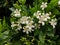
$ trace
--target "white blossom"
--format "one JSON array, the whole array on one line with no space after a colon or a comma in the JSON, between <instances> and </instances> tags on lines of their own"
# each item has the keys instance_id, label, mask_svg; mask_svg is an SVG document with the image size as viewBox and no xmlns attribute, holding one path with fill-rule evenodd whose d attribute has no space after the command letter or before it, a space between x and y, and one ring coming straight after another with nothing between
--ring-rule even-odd
<instances>
[{"instance_id":1,"label":"white blossom","mask_svg":"<svg viewBox=\"0 0 60 45\"><path fill-rule=\"evenodd\" d=\"M18 22L17 27L16 31L17 30L23 29L22 28L21 24L19 24Z\"/></svg>"},{"instance_id":2,"label":"white blossom","mask_svg":"<svg viewBox=\"0 0 60 45\"><path fill-rule=\"evenodd\" d=\"M37 23L42 23L43 26L45 24L44 19L44 17L42 15L39 19L39 22Z\"/></svg>"},{"instance_id":3,"label":"white blossom","mask_svg":"<svg viewBox=\"0 0 60 45\"><path fill-rule=\"evenodd\" d=\"M49 22L53 27L54 29L57 23L57 19L53 19Z\"/></svg>"},{"instance_id":4,"label":"white blossom","mask_svg":"<svg viewBox=\"0 0 60 45\"><path fill-rule=\"evenodd\" d=\"M47 21L49 18L50 20L49 13L44 14L43 12L42 19L43 17L44 21Z\"/></svg>"},{"instance_id":5,"label":"white blossom","mask_svg":"<svg viewBox=\"0 0 60 45\"><path fill-rule=\"evenodd\" d=\"M46 14L44 13L43 12L39 19L39 23L42 23L42 25L45 25L45 21L49 21L47 20L50 19L49 14L47 12Z\"/></svg>"},{"instance_id":6,"label":"white blossom","mask_svg":"<svg viewBox=\"0 0 60 45\"><path fill-rule=\"evenodd\" d=\"M35 30L31 29L34 28L33 22L34 23L31 17L30 17L25 16L21 18L20 23L25 24L27 25L23 26L23 32L27 32L25 33L30 34L28 33Z\"/></svg>"},{"instance_id":7,"label":"white blossom","mask_svg":"<svg viewBox=\"0 0 60 45\"><path fill-rule=\"evenodd\" d=\"M16 24L15 24L13 21L11 24L12 29L16 26L18 25Z\"/></svg>"},{"instance_id":8,"label":"white blossom","mask_svg":"<svg viewBox=\"0 0 60 45\"><path fill-rule=\"evenodd\" d=\"M40 18L41 13L42 12L38 11L34 13L34 17L35 16L38 18Z\"/></svg>"},{"instance_id":9,"label":"white blossom","mask_svg":"<svg viewBox=\"0 0 60 45\"><path fill-rule=\"evenodd\" d=\"M40 6L42 9L43 11L47 6L47 2L42 2L42 5Z\"/></svg>"},{"instance_id":10,"label":"white blossom","mask_svg":"<svg viewBox=\"0 0 60 45\"><path fill-rule=\"evenodd\" d=\"M12 16L19 17L21 16L20 11L21 13L21 8L19 11L17 8L14 12L14 15Z\"/></svg>"},{"instance_id":11,"label":"white blossom","mask_svg":"<svg viewBox=\"0 0 60 45\"><path fill-rule=\"evenodd\" d=\"M28 24L28 19L29 21L30 17L25 16L21 17L18 21L19 22L22 24Z\"/></svg>"},{"instance_id":12,"label":"white blossom","mask_svg":"<svg viewBox=\"0 0 60 45\"><path fill-rule=\"evenodd\" d=\"M60 0L58 1L58 5L60 5Z\"/></svg>"},{"instance_id":13,"label":"white blossom","mask_svg":"<svg viewBox=\"0 0 60 45\"><path fill-rule=\"evenodd\" d=\"M27 25L23 27L23 32L27 32L25 33L30 34L28 33L35 30L31 29L34 28L34 27L35 26L30 23L28 24Z\"/></svg>"},{"instance_id":14,"label":"white blossom","mask_svg":"<svg viewBox=\"0 0 60 45\"><path fill-rule=\"evenodd\" d=\"M39 28L40 30L40 26L42 25L35 23L35 29Z\"/></svg>"},{"instance_id":15,"label":"white blossom","mask_svg":"<svg viewBox=\"0 0 60 45\"><path fill-rule=\"evenodd\" d=\"M38 11L34 13L34 16L38 19L39 19L38 23L42 23L42 25L45 25L45 21L49 21L47 20L50 19L51 12L47 13L42 13L39 11Z\"/></svg>"},{"instance_id":16,"label":"white blossom","mask_svg":"<svg viewBox=\"0 0 60 45\"><path fill-rule=\"evenodd\" d=\"M13 23L12 21L11 26L13 30L15 26L16 28L17 26L16 30L20 30L22 28L21 25L22 24L16 23L16 25L14 21Z\"/></svg>"},{"instance_id":17,"label":"white blossom","mask_svg":"<svg viewBox=\"0 0 60 45\"><path fill-rule=\"evenodd\" d=\"M21 17L18 21L18 23L25 24L33 23L32 18L29 16L30 17L25 16Z\"/></svg>"},{"instance_id":18,"label":"white blossom","mask_svg":"<svg viewBox=\"0 0 60 45\"><path fill-rule=\"evenodd\" d=\"M17 22L16 20L16 25L14 23L14 21L11 26L14 28L14 26L18 26L17 27L16 30L19 30L23 28L23 32L27 32L25 33L29 34L29 32L34 31L33 27L34 28L33 22L34 23L32 18L29 16L30 17L26 16L24 16L19 19L18 20ZM26 24L24 26L20 25L22 24Z\"/></svg>"}]
</instances>

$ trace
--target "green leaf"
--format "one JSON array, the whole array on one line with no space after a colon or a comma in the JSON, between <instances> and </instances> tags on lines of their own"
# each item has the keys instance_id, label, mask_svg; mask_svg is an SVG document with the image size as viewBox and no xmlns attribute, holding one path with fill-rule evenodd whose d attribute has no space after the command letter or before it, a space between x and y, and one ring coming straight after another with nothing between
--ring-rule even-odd
<instances>
[{"instance_id":1,"label":"green leaf","mask_svg":"<svg viewBox=\"0 0 60 45\"><path fill-rule=\"evenodd\" d=\"M3 28L1 22L0 23L0 32L1 32Z\"/></svg>"},{"instance_id":2,"label":"green leaf","mask_svg":"<svg viewBox=\"0 0 60 45\"><path fill-rule=\"evenodd\" d=\"M6 26L6 21L4 16L3 21L3 26Z\"/></svg>"},{"instance_id":3,"label":"green leaf","mask_svg":"<svg viewBox=\"0 0 60 45\"><path fill-rule=\"evenodd\" d=\"M2 32L3 30L4 32L6 28L7 30L7 26L6 21L4 16L2 24L3 28Z\"/></svg>"},{"instance_id":4,"label":"green leaf","mask_svg":"<svg viewBox=\"0 0 60 45\"><path fill-rule=\"evenodd\" d=\"M17 0L20 2L18 3L25 4L26 0Z\"/></svg>"},{"instance_id":5,"label":"green leaf","mask_svg":"<svg viewBox=\"0 0 60 45\"><path fill-rule=\"evenodd\" d=\"M39 35L39 39L42 45L43 43L44 45L45 37L45 33L44 35L41 31Z\"/></svg>"},{"instance_id":6,"label":"green leaf","mask_svg":"<svg viewBox=\"0 0 60 45\"><path fill-rule=\"evenodd\" d=\"M32 8L30 8L30 10L32 14L37 11L37 5Z\"/></svg>"},{"instance_id":7,"label":"green leaf","mask_svg":"<svg viewBox=\"0 0 60 45\"><path fill-rule=\"evenodd\" d=\"M39 35L40 31L39 30L35 30L34 35L35 36Z\"/></svg>"},{"instance_id":8,"label":"green leaf","mask_svg":"<svg viewBox=\"0 0 60 45\"><path fill-rule=\"evenodd\" d=\"M58 0L51 0L49 4L48 5L47 9L46 10L48 11L53 9L57 6Z\"/></svg>"},{"instance_id":9,"label":"green leaf","mask_svg":"<svg viewBox=\"0 0 60 45\"><path fill-rule=\"evenodd\" d=\"M47 35L51 37L54 37L54 33L52 32L47 32Z\"/></svg>"},{"instance_id":10,"label":"green leaf","mask_svg":"<svg viewBox=\"0 0 60 45\"><path fill-rule=\"evenodd\" d=\"M57 15L60 14L60 11L59 13L58 9L54 8L55 9L51 11L53 11L53 14Z\"/></svg>"},{"instance_id":11,"label":"green leaf","mask_svg":"<svg viewBox=\"0 0 60 45\"><path fill-rule=\"evenodd\" d=\"M11 44L14 45L22 45L20 41L15 41Z\"/></svg>"},{"instance_id":12,"label":"green leaf","mask_svg":"<svg viewBox=\"0 0 60 45\"><path fill-rule=\"evenodd\" d=\"M0 38L5 39L8 37L9 31L6 31L0 34Z\"/></svg>"},{"instance_id":13,"label":"green leaf","mask_svg":"<svg viewBox=\"0 0 60 45\"><path fill-rule=\"evenodd\" d=\"M18 9L22 8L17 4L13 4L14 7Z\"/></svg>"},{"instance_id":14,"label":"green leaf","mask_svg":"<svg viewBox=\"0 0 60 45\"><path fill-rule=\"evenodd\" d=\"M60 38L57 42L57 45L60 45Z\"/></svg>"},{"instance_id":15,"label":"green leaf","mask_svg":"<svg viewBox=\"0 0 60 45\"><path fill-rule=\"evenodd\" d=\"M14 11L16 10L12 7L8 9L12 10L10 11Z\"/></svg>"},{"instance_id":16,"label":"green leaf","mask_svg":"<svg viewBox=\"0 0 60 45\"><path fill-rule=\"evenodd\" d=\"M44 0L38 0L37 2L41 4L43 1Z\"/></svg>"}]
</instances>

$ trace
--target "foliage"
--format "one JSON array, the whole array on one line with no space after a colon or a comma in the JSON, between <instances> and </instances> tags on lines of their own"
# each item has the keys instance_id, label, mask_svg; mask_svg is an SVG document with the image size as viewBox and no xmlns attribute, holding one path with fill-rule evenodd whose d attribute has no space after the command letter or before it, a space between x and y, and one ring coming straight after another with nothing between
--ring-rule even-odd
<instances>
[{"instance_id":1,"label":"foliage","mask_svg":"<svg viewBox=\"0 0 60 45\"><path fill-rule=\"evenodd\" d=\"M60 17L57 19L56 16L60 15L60 11L59 13L60 8L58 4L58 0L50 0L50 2L47 0L34 0L32 4L34 6L28 5L27 7L26 2L26 0L17 0L16 3L13 4L13 7L9 8L12 12L11 15L10 19L11 25L9 25L6 23L5 16L3 20L4 21L0 20L0 45L60 45L60 41L59 39L56 44L56 40L58 39L58 35L55 35L56 28L57 22L58 21Z\"/></svg>"}]
</instances>

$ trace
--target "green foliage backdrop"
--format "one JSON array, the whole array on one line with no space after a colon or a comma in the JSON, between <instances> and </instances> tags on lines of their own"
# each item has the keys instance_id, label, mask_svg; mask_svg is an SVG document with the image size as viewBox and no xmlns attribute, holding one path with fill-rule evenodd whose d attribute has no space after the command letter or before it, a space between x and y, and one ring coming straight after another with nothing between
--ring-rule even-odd
<instances>
[{"instance_id":1,"label":"green foliage backdrop","mask_svg":"<svg viewBox=\"0 0 60 45\"><path fill-rule=\"evenodd\" d=\"M10 15L8 20L8 17L4 16L3 15L3 19L0 19L0 45L60 45L60 40L59 35L56 35L56 29L59 28L60 28L60 21L59 23L60 17L60 6L59 2L60 0L20 0L14 1L16 0L9 0L11 1L7 0L2 0L4 1L0 0L0 5L1 3L0 8L5 7L9 8L10 11L11 9L11 14L8 14Z\"/></svg>"}]
</instances>

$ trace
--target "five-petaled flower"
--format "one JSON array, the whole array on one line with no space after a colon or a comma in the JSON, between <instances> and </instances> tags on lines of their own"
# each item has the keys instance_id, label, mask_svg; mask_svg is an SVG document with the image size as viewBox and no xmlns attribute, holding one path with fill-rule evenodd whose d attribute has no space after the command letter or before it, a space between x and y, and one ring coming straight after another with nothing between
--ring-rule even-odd
<instances>
[{"instance_id":1,"label":"five-petaled flower","mask_svg":"<svg viewBox=\"0 0 60 45\"><path fill-rule=\"evenodd\" d=\"M19 17L21 16L20 11L21 13L21 8L19 11L17 8L14 12L14 15L12 16Z\"/></svg>"},{"instance_id":2,"label":"five-petaled flower","mask_svg":"<svg viewBox=\"0 0 60 45\"><path fill-rule=\"evenodd\" d=\"M47 6L47 2L42 2L42 6L41 4L40 9L41 7L43 11Z\"/></svg>"},{"instance_id":3,"label":"five-petaled flower","mask_svg":"<svg viewBox=\"0 0 60 45\"><path fill-rule=\"evenodd\" d=\"M53 27L54 29L57 24L57 19L55 18L56 19L52 19L50 22L50 23Z\"/></svg>"}]
</instances>

